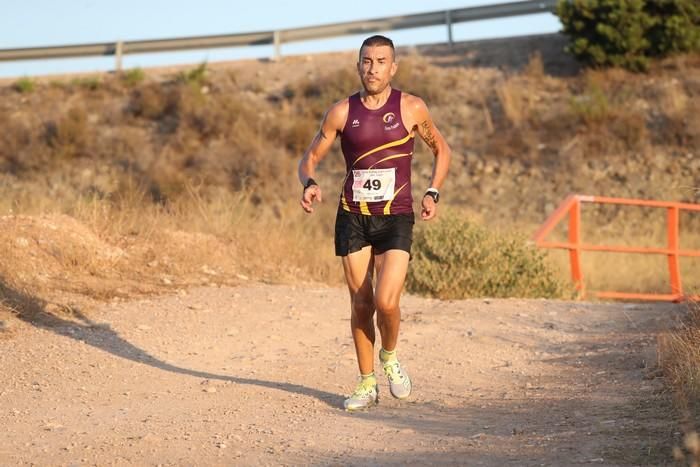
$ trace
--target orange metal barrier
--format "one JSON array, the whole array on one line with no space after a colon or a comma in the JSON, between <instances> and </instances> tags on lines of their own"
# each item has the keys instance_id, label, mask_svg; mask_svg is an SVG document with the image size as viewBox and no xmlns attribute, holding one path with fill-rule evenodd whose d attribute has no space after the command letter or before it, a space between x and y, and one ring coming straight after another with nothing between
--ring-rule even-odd
<instances>
[{"instance_id":1,"label":"orange metal barrier","mask_svg":"<svg viewBox=\"0 0 700 467\"><path fill-rule=\"evenodd\" d=\"M700 257L700 250L681 250L679 238L679 215L681 210L700 211L700 205L684 203L578 195L569 195L550 216L532 238L538 247L564 249L569 250L569 254L572 278L581 299L586 295L581 264L581 251L600 251L667 255L670 283L670 294L629 293L608 291L594 293L599 298L666 301L700 300L700 296L688 296L683 293L679 261L679 257ZM581 236L581 205L585 203L628 205L667 209L667 248L656 248L621 246L593 245L582 243ZM550 242L545 240L546 236L568 215L568 242Z\"/></svg>"}]
</instances>

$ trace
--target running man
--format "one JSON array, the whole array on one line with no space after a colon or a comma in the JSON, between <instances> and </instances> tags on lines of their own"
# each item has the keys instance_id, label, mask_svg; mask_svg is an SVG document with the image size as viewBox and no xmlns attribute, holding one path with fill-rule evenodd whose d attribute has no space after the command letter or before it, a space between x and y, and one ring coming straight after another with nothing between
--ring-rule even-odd
<instances>
[{"instance_id":1,"label":"running man","mask_svg":"<svg viewBox=\"0 0 700 467\"><path fill-rule=\"evenodd\" d=\"M299 163L298 176L304 187L301 204L306 213L313 212L313 203L322 201L322 190L314 179L316 167L331 149L334 139L339 135L347 170L341 193L335 228L335 252L341 259L351 299L351 327L360 373L359 385L344 403L346 411L363 409L378 403L378 386L374 371L375 311L381 340L379 356L392 396L403 400L410 395L412 387L410 378L399 362L396 351L400 321L399 303L409 263L414 219L411 189L411 165L415 134L419 134L435 155L431 182L421 201L421 219L428 221L436 216L440 188L448 172L451 150L433 122L425 103L419 98L392 88L390 83L397 70L393 41L383 36L375 35L365 40L360 48L357 68L363 90L334 104L323 118L320 128Z\"/></svg>"}]
</instances>

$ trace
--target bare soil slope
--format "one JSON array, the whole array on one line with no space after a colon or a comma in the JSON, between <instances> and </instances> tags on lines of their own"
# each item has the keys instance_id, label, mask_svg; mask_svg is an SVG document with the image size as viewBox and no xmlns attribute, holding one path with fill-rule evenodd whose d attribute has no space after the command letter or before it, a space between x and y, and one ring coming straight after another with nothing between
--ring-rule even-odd
<instances>
[{"instance_id":1,"label":"bare soil slope","mask_svg":"<svg viewBox=\"0 0 700 467\"><path fill-rule=\"evenodd\" d=\"M662 465L669 462L675 424L673 414L655 371L655 334L672 322L680 311L675 305L637 305L511 300L476 300L445 302L408 296L403 300L404 320L399 353L414 379L415 393L406 403L392 399L382 378L380 406L366 412L350 414L342 410L343 395L353 387L356 370L349 330L347 294L344 290L319 286L294 287L253 283L236 287L201 287L158 298L106 304L87 314L75 309L40 311L3 318L0 345L0 427L0 465L518 465Z\"/></svg>"}]
</instances>

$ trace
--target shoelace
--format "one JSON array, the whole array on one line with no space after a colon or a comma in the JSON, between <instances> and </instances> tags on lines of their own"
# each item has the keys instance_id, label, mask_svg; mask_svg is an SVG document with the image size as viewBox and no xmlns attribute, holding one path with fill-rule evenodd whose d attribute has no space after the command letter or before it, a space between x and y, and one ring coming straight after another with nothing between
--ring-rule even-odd
<instances>
[{"instance_id":1,"label":"shoelace","mask_svg":"<svg viewBox=\"0 0 700 467\"><path fill-rule=\"evenodd\" d=\"M396 379L403 380L404 376L401 372L399 361L395 361L390 363L385 364L384 369L388 377L393 384Z\"/></svg>"},{"instance_id":2,"label":"shoelace","mask_svg":"<svg viewBox=\"0 0 700 467\"><path fill-rule=\"evenodd\" d=\"M374 390L374 386L372 385L367 385L360 383L357 387L352 395L353 398L358 398L363 397L370 396L372 391Z\"/></svg>"}]
</instances>

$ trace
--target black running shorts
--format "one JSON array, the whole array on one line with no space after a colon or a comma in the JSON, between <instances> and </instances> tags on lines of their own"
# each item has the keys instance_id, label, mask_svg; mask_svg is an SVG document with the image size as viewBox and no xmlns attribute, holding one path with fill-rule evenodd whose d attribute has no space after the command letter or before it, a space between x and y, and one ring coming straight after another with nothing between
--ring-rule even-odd
<instances>
[{"instance_id":1,"label":"black running shorts","mask_svg":"<svg viewBox=\"0 0 700 467\"><path fill-rule=\"evenodd\" d=\"M345 256L371 245L375 254L380 254L392 249L399 249L410 253L412 242L412 233L414 222L414 214L380 215L369 215L357 214L338 209L335 227L335 250L336 256Z\"/></svg>"}]
</instances>

